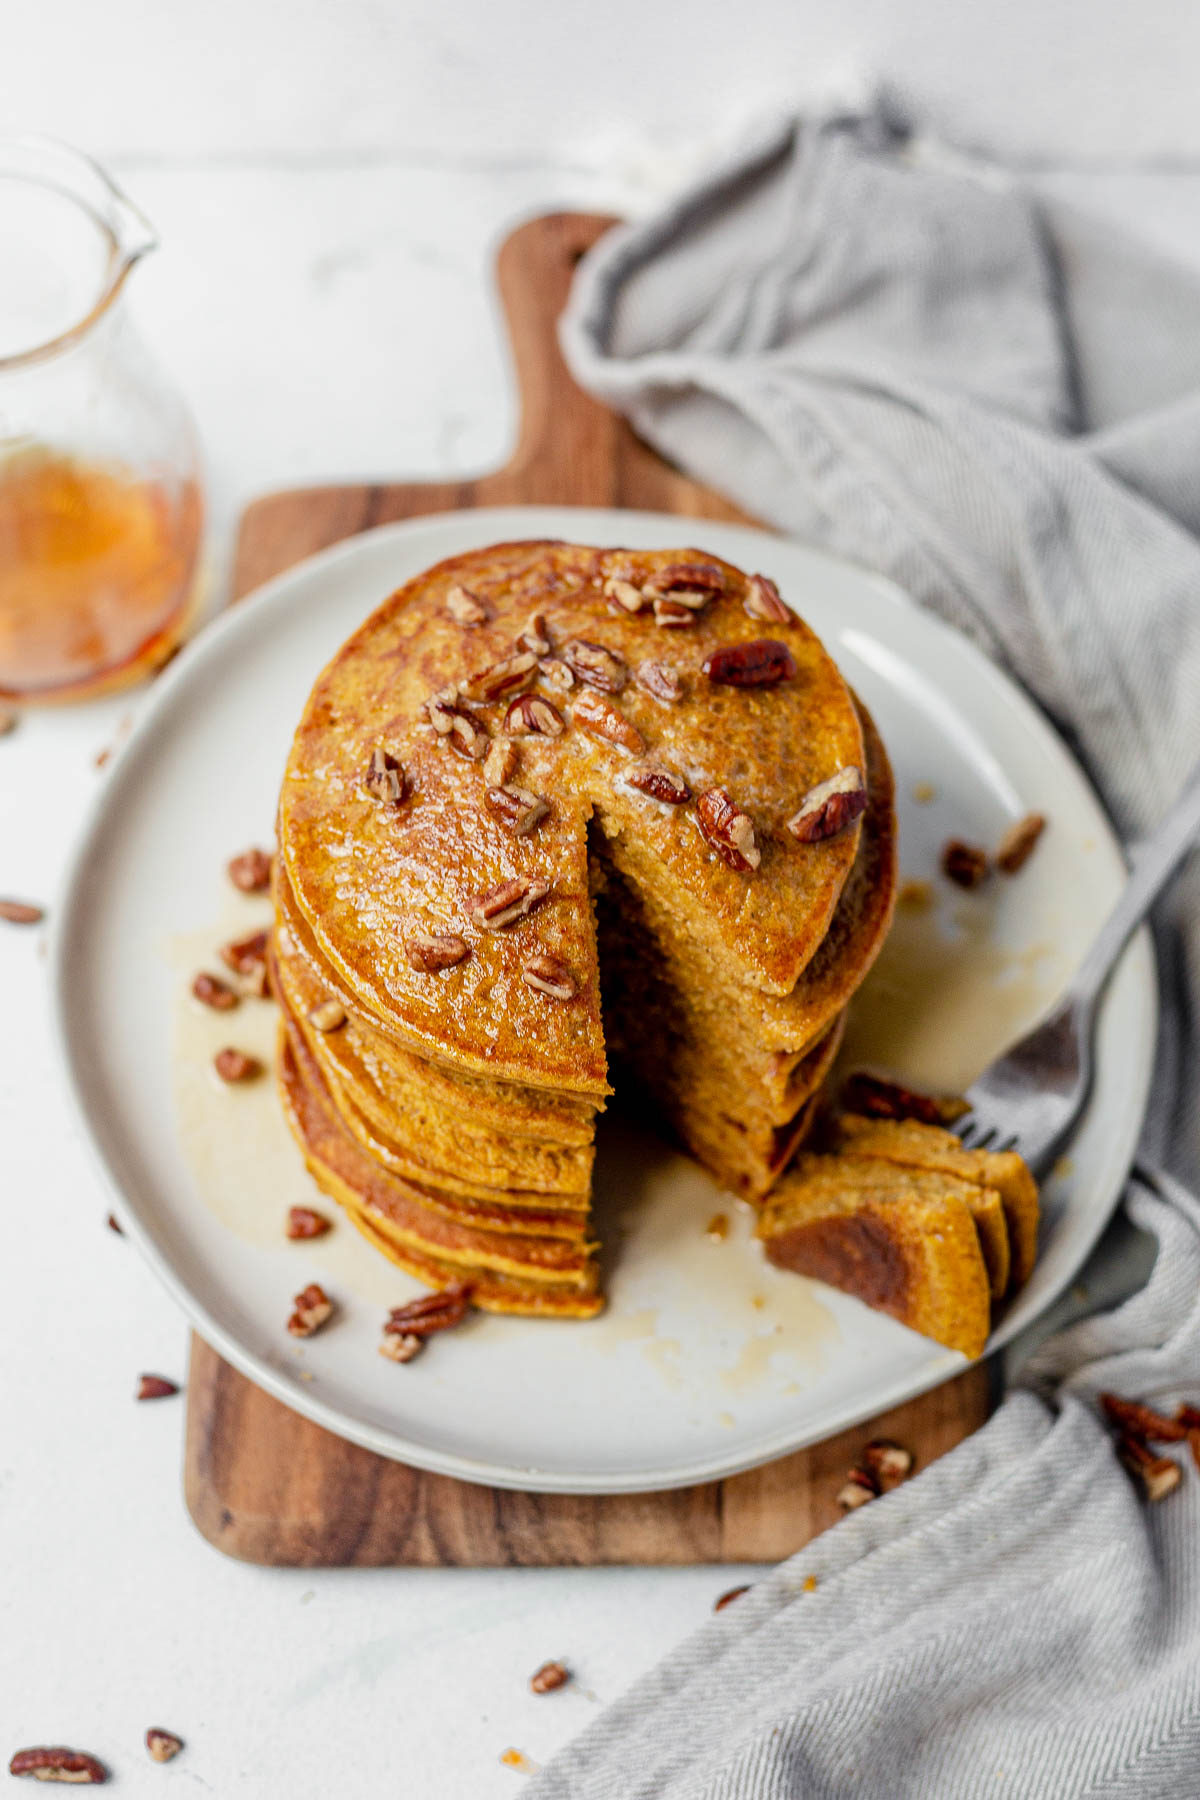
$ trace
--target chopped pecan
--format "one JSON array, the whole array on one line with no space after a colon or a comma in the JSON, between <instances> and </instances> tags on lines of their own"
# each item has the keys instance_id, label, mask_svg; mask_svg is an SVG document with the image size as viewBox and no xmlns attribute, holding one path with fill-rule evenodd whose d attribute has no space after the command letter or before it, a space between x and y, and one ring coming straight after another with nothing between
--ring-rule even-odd
<instances>
[{"instance_id":1,"label":"chopped pecan","mask_svg":"<svg viewBox=\"0 0 1200 1800\"><path fill-rule=\"evenodd\" d=\"M530 617L525 627L516 640L519 649L531 653L536 657L548 656L552 649L552 640L546 618L542 613L534 613Z\"/></svg>"},{"instance_id":2,"label":"chopped pecan","mask_svg":"<svg viewBox=\"0 0 1200 1800\"><path fill-rule=\"evenodd\" d=\"M230 1084L245 1082L257 1077L261 1072L262 1065L257 1058L233 1047L227 1047L221 1049L214 1058L214 1068L221 1080Z\"/></svg>"},{"instance_id":3,"label":"chopped pecan","mask_svg":"<svg viewBox=\"0 0 1200 1800\"><path fill-rule=\"evenodd\" d=\"M573 703L573 721L590 735L611 742L636 755L644 752L645 744L639 731L613 703L599 694L584 689Z\"/></svg>"},{"instance_id":4,"label":"chopped pecan","mask_svg":"<svg viewBox=\"0 0 1200 1800\"><path fill-rule=\"evenodd\" d=\"M640 791L668 805L675 806L686 803L690 796L690 789L680 776L660 767L647 767L632 774L629 779L631 785Z\"/></svg>"},{"instance_id":5,"label":"chopped pecan","mask_svg":"<svg viewBox=\"0 0 1200 1800\"><path fill-rule=\"evenodd\" d=\"M17 1777L31 1775L44 1782L99 1785L108 1782L108 1773L103 1764L94 1755L64 1746L39 1746L16 1751L9 1763L9 1774Z\"/></svg>"},{"instance_id":6,"label":"chopped pecan","mask_svg":"<svg viewBox=\"0 0 1200 1800\"><path fill-rule=\"evenodd\" d=\"M879 1439L868 1442L862 1453L862 1465L866 1473L872 1477L879 1489L885 1490L900 1483L911 1474L914 1458L910 1451L892 1441Z\"/></svg>"},{"instance_id":7,"label":"chopped pecan","mask_svg":"<svg viewBox=\"0 0 1200 1800\"><path fill-rule=\"evenodd\" d=\"M1160 1501L1180 1484L1182 1472L1178 1464L1168 1457L1156 1456L1139 1437L1122 1433L1117 1446L1118 1456L1127 1470L1139 1484L1148 1500Z\"/></svg>"},{"instance_id":8,"label":"chopped pecan","mask_svg":"<svg viewBox=\"0 0 1200 1800\"><path fill-rule=\"evenodd\" d=\"M225 965L239 975L252 975L258 966L265 966L268 942L268 932L264 929L238 940L234 940L220 947L219 954Z\"/></svg>"},{"instance_id":9,"label":"chopped pecan","mask_svg":"<svg viewBox=\"0 0 1200 1800\"><path fill-rule=\"evenodd\" d=\"M743 687L771 685L793 678L796 673L796 663L788 646L779 640L765 638L721 646L709 654L702 663L702 671L715 684Z\"/></svg>"},{"instance_id":10,"label":"chopped pecan","mask_svg":"<svg viewBox=\"0 0 1200 1800\"><path fill-rule=\"evenodd\" d=\"M862 1068L851 1073L842 1088L840 1103L844 1110L859 1115L892 1120L915 1120L930 1125L947 1124L967 1110L963 1101L945 1099L915 1091L888 1077Z\"/></svg>"},{"instance_id":11,"label":"chopped pecan","mask_svg":"<svg viewBox=\"0 0 1200 1800\"><path fill-rule=\"evenodd\" d=\"M642 585L648 596L671 596L692 607L702 607L714 597L724 592L724 577L719 567L709 562L680 562L666 565L650 576Z\"/></svg>"},{"instance_id":12,"label":"chopped pecan","mask_svg":"<svg viewBox=\"0 0 1200 1800\"><path fill-rule=\"evenodd\" d=\"M456 1281L439 1291L429 1293L391 1311L385 1326L385 1337L416 1338L421 1343L435 1333L456 1327L462 1323L469 1309L470 1289L466 1282ZM398 1361L409 1360L412 1353L395 1357L391 1351L384 1351Z\"/></svg>"},{"instance_id":13,"label":"chopped pecan","mask_svg":"<svg viewBox=\"0 0 1200 1800\"><path fill-rule=\"evenodd\" d=\"M640 612L647 603L646 597L639 588L630 581L611 575L603 584L603 591L608 598L615 603L616 609L632 614Z\"/></svg>"},{"instance_id":14,"label":"chopped pecan","mask_svg":"<svg viewBox=\"0 0 1200 1800\"><path fill-rule=\"evenodd\" d=\"M440 736L447 736L451 731L455 717L460 713L458 687L450 684L429 697L425 704L426 713L435 732Z\"/></svg>"},{"instance_id":15,"label":"chopped pecan","mask_svg":"<svg viewBox=\"0 0 1200 1800\"><path fill-rule=\"evenodd\" d=\"M147 1728L145 1736L145 1744L151 1759L158 1763L165 1763L174 1759L183 1749L183 1740L177 1735L157 1727Z\"/></svg>"},{"instance_id":16,"label":"chopped pecan","mask_svg":"<svg viewBox=\"0 0 1200 1800\"><path fill-rule=\"evenodd\" d=\"M486 755L489 742L489 734L484 724L471 714L459 711L452 720L447 740L453 750L468 760L482 760Z\"/></svg>"},{"instance_id":17,"label":"chopped pecan","mask_svg":"<svg viewBox=\"0 0 1200 1800\"><path fill-rule=\"evenodd\" d=\"M563 1687L570 1681L570 1673L561 1661L550 1661L545 1663L530 1677L529 1685L534 1694L545 1694Z\"/></svg>"},{"instance_id":18,"label":"chopped pecan","mask_svg":"<svg viewBox=\"0 0 1200 1800\"><path fill-rule=\"evenodd\" d=\"M1122 1432L1148 1441L1181 1442L1187 1439L1189 1427L1183 1419L1171 1419L1143 1403L1127 1400L1110 1392L1103 1392L1098 1397L1109 1420Z\"/></svg>"},{"instance_id":19,"label":"chopped pecan","mask_svg":"<svg viewBox=\"0 0 1200 1800\"><path fill-rule=\"evenodd\" d=\"M227 983L205 971L201 971L194 978L191 988L192 995L199 1001L214 1010L221 1011L231 1010L239 1004L239 996Z\"/></svg>"},{"instance_id":20,"label":"chopped pecan","mask_svg":"<svg viewBox=\"0 0 1200 1800\"><path fill-rule=\"evenodd\" d=\"M249 893L264 891L270 884L272 859L269 853L259 848L251 848L231 859L227 866L227 873L233 885L241 891Z\"/></svg>"},{"instance_id":21,"label":"chopped pecan","mask_svg":"<svg viewBox=\"0 0 1200 1800\"><path fill-rule=\"evenodd\" d=\"M740 872L745 872L758 868L762 854L756 846L753 823L749 816L738 808L724 789L712 788L702 793L697 800L697 815L702 835L729 867Z\"/></svg>"},{"instance_id":22,"label":"chopped pecan","mask_svg":"<svg viewBox=\"0 0 1200 1800\"><path fill-rule=\"evenodd\" d=\"M294 1310L288 1319L287 1328L289 1334L298 1337L308 1337L316 1333L331 1318L334 1307L320 1284L312 1283L293 1298Z\"/></svg>"},{"instance_id":23,"label":"chopped pecan","mask_svg":"<svg viewBox=\"0 0 1200 1800\"><path fill-rule=\"evenodd\" d=\"M334 1032L345 1025L347 1016L345 1010L339 1002L334 999L328 999L311 1008L306 1015L307 1021L315 1030L323 1034Z\"/></svg>"},{"instance_id":24,"label":"chopped pecan","mask_svg":"<svg viewBox=\"0 0 1200 1800\"><path fill-rule=\"evenodd\" d=\"M603 693L614 694L622 690L628 678L627 667L622 657L599 644L587 640L571 639L562 648L562 658L580 682Z\"/></svg>"},{"instance_id":25,"label":"chopped pecan","mask_svg":"<svg viewBox=\"0 0 1200 1800\"><path fill-rule=\"evenodd\" d=\"M311 1208L300 1206L292 1206L288 1212L286 1227L286 1236L291 1240L301 1241L318 1238L328 1233L332 1227L328 1218Z\"/></svg>"},{"instance_id":26,"label":"chopped pecan","mask_svg":"<svg viewBox=\"0 0 1200 1800\"><path fill-rule=\"evenodd\" d=\"M681 679L675 670L665 663L648 658L637 666L634 674L638 684L658 699L668 703L675 703L680 699L683 691Z\"/></svg>"},{"instance_id":27,"label":"chopped pecan","mask_svg":"<svg viewBox=\"0 0 1200 1800\"><path fill-rule=\"evenodd\" d=\"M750 1590L750 1584L743 1584L723 1592L714 1603L713 1611L718 1613Z\"/></svg>"},{"instance_id":28,"label":"chopped pecan","mask_svg":"<svg viewBox=\"0 0 1200 1800\"><path fill-rule=\"evenodd\" d=\"M575 677L569 666L560 658L542 658L539 667L539 671L543 679L562 692L569 692L575 685Z\"/></svg>"},{"instance_id":29,"label":"chopped pecan","mask_svg":"<svg viewBox=\"0 0 1200 1800\"><path fill-rule=\"evenodd\" d=\"M466 627L478 626L486 622L489 617L489 609L480 598L461 585L455 585L448 592L445 603L446 611L455 622Z\"/></svg>"},{"instance_id":30,"label":"chopped pecan","mask_svg":"<svg viewBox=\"0 0 1200 1800\"><path fill-rule=\"evenodd\" d=\"M654 601L653 612L656 625L663 628L680 628L685 629L693 627L697 622L695 612L687 606L677 597L659 597Z\"/></svg>"},{"instance_id":31,"label":"chopped pecan","mask_svg":"<svg viewBox=\"0 0 1200 1800\"><path fill-rule=\"evenodd\" d=\"M577 991L577 983L565 962L550 953L542 952L525 962L521 977L527 986L563 1002L573 999Z\"/></svg>"},{"instance_id":32,"label":"chopped pecan","mask_svg":"<svg viewBox=\"0 0 1200 1800\"><path fill-rule=\"evenodd\" d=\"M140 1374L134 1398L139 1401L155 1400L174 1396L180 1392L179 1385L167 1378L152 1374Z\"/></svg>"},{"instance_id":33,"label":"chopped pecan","mask_svg":"<svg viewBox=\"0 0 1200 1800\"><path fill-rule=\"evenodd\" d=\"M30 925L40 922L44 917L44 909L36 904L9 899L0 899L0 921L18 925Z\"/></svg>"},{"instance_id":34,"label":"chopped pecan","mask_svg":"<svg viewBox=\"0 0 1200 1800\"><path fill-rule=\"evenodd\" d=\"M545 799L529 790L515 785L487 788L485 795L485 805L510 831L519 836L529 835L549 813L549 804Z\"/></svg>"},{"instance_id":35,"label":"chopped pecan","mask_svg":"<svg viewBox=\"0 0 1200 1800\"><path fill-rule=\"evenodd\" d=\"M990 866L988 855L983 849L958 839L950 839L943 847L940 860L942 870L946 877L960 887L969 890L979 886L988 875Z\"/></svg>"},{"instance_id":36,"label":"chopped pecan","mask_svg":"<svg viewBox=\"0 0 1200 1800\"><path fill-rule=\"evenodd\" d=\"M373 751L370 764L363 780L363 787L370 796L382 804L396 805L403 799L405 784L405 773L399 761L381 746L377 745Z\"/></svg>"},{"instance_id":37,"label":"chopped pecan","mask_svg":"<svg viewBox=\"0 0 1200 1800\"><path fill-rule=\"evenodd\" d=\"M124 1236L124 1230L116 1216L110 1212L106 1218L106 1223L111 1232L119 1236Z\"/></svg>"},{"instance_id":38,"label":"chopped pecan","mask_svg":"<svg viewBox=\"0 0 1200 1800\"><path fill-rule=\"evenodd\" d=\"M504 730L513 736L532 735L543 735L554 738L560 736L564 729L564 722L561 714L551 701L533 692L527 692L516 697L508 706L504 721Z\"/></svg>"},{"instance_id":39,"label":"chopped pecan","mask_svg":"<svg viewBox=\"0 0 1200 1800\"><path fill-rule=\"evenodd\" d=\"M412 1360L424 1347L426 1339L414 1333L385 1330L378 1352L388 1359L398 1363L405 1363Z\"/></svg>"},{"instance_id":40,"label":"chopped pecan","mask_svg":"<svg viewBox=\"0 0 1200 1800\"><path fill-rule=\"evenodd\" d=\"M532 651L524 650L501 660L476 673L469 678L463 689L466 698L479 702L495 701L513 688L519 686L536 666L537 658Z\"/></svg>"},{"instance_id":41,"label":"chopped pecan","mask_svg":"<svg viewBox=\"0 0 1200 1800\"><path fill-rule=\"evenodd\" d=\"M417 933L405 940L404 946L406 957L411 968L420 973L437 973L461 963L470 955L469 946L461 936L451 933L436 934Z\"/></svg>"},{"instance_id":42,"label":"chopped pecan","mask_svg":"<svg viewBox=\"0 0 1200 1800\"><path fill-rule=\"evenodd\" d=\"M511 781L519 766L520 754L516 745L503 738L497 738L492 741L483 763L483 774L489 785L499 787Z\"/></svg>"},{"instance_id":43,"label":"chopped pecan","mask_svg":"<svg viewBox=\"0 0 1200 1800\"><path fill-rule=\"evenodd\" d=\"M841 833L854 823L865 810L868 796L861 770L855 765L847 765L825 781L816 785L805 795L797 812L786 824L786 828L798 841L808 843L819 842Z\"/></svg>"},{"instance_id":44,"label":"chopped pecan","mask_svg":"<svg viewBox=\"0 0 1200 1800\"><path fill-rule=\"evenodd\" d=\"M495 931L504 929L529 915L544 902L550 891L550 883L542 877L515 877L468 899L467 906L473 920L485 929Z\"/></svg>"},{"instance_id":45,"label":"chopped pecan","mask_svg":"<svg viewBox=\"0 0 1200 1800\"><path fill-rule=\"evenodd\" d=\"M751 577L744 601L744 609L749 616L767 622L788 624L795 622L795 617L782 600L777 586L774 581L762 574L756 574Z\"/></svg>"},{"instance_id":46,"label":"chopped pecan","mask_svg":"<svg viewBox=\"0 0 1200 1800\"><path fill-rule=\"evenodd\" d=\"M837 1505L845 1512L849 1512L878 1497L879 1489L873 1477L867 1470L860 1468L852 1468L848 1473L846 1481L836 1496Z\"/></svg>"},{"instance_id":47,"label":"chopped pecan","mask_svg":"<svg viewBox=\"0 0 1200 1800\"><path fill-rule=\"evenodd\" d=\"M267 963L265 959L248 964L244 974L239 977L239 991L245 997L265 998L269 996L270 987Z\"/></svg>"},{"instance_id":48,"label":"chopped pecan","mask_svg":"<svg viewBox=\"0 0 1200 1800\"><path fill-rule=\"evenodd\" d=\"M1022 868L1033 852L1046 826L1046 817L1037 813L1030 813L1012 825L1005 833L995 854L996 867L1006 874L1014 874Z\"/></svg>"}]
</instances>

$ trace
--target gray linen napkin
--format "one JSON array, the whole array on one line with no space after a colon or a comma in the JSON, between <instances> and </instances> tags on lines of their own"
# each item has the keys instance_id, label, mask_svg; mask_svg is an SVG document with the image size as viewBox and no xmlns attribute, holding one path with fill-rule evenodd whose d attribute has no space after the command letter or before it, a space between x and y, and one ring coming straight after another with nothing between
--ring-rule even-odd
<instances>
[{"instance_id":1,"label":"gray linen napkin","mask_svg":"<svg viewBox=\"0 0 1200 1800\"><path fill-rule=\"evenodd\" d=\"M654 219L609 235L582 265L562 333L579 381L619 409L667 456L775 525L888 573L1016 672L1077 745L1128 839L1154 825L1200 751L1200 293L1184 273L1000 176L907 146L877 117L786 124ZM1200 1206L1189 1190L1200 1148L1190 1049L1200 982L1200 898L1193 869L1161 911L1164 1041L1145 1149L1173 1169L1133 1180L1124 1208L1159 1247L1148 1285L1116 1310L1074 1326L1044 1344L990 1424L915 1480L839 1524L707 1624L530 1783L529 1800L805 1800L819 1796L1146 1795L1192 1800L1200 1793L1200 1477L1187 1459L1182 1487L1158 1507L1137 1498L1093 1409L1104 1387L1169 1406L1200 1393Z\"/></svg>"}]
</instances>

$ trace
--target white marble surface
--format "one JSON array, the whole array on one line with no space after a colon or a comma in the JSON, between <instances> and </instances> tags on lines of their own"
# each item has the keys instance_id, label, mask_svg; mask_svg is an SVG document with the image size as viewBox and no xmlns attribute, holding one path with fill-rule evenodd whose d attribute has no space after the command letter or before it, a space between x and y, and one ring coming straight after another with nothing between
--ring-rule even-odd
<instances>
[{"instance_id":1,"label":"white marble surface","mask_svg":"<svg viewBox=\"0 0 1200 1800\"><path fill-rule=\"evenodd\" d=\"M286 34L277 9L222 3L191 13L123 0L107 8L27 11L0 60L0 108L23 124L69 133L105 153L160 226L165 245L132 296L148 335L193 402L209 460L218 576L237 511L254 492L306 480L380 474L436 477L483 467L502 458L514 426L507 372L486 284L490 249L515 217L558 204L640 206L754 95L766 66L778 92L800 67L905 63L947 118L1069 155L1199 151L1190 92L1194 56L1161 57L1161 107L1150 106L1128 11L1112 0L1088 11L1118 32L1103 54L1067 26L1077 9L1059 4L1047 56L1053 69L1078 50L1075 99L1130 75L1133 136L1075 106L1073 136L1053 114L1043 62L1019 59L1015 23L986 94L936 35L960 10L928 0L903 10L866 0L842 9L841 38L816 7L754 0L730 49L726 9L700 8L711 26L677 37L651 7L608 7L604 42L588 57L558 11L548 51L534 7L464 8L419 26L413 8L297 6ZM268 1572L229 1563L198 1539L179 1496L182 1402L132 1403L139 1370L183 1376L185 1325L128 1245L104 1228L107 1204L61 1100L47 1026L42 931L0 927L0 963L8 1020L0 1053L0 1186L6 1215L0 1380L0 1685L4 1756L21 1743L68 1740L97 1750L133 1796L202 1790L225 1796L417 1794L485 1800L518 1792L522 1778L497 1760L510 1744L540 1761L698 1622L739 1571ZM53 902L69 845L102 776L92 759L137 706L137 698L28 718L0 748L0 891ZM1061 173L1054 188L1200 263L1200 176L1185 169ZM497 94L490 81L498 56L524 58L534 37L572 81ZM573 1687L542 1700L529 1695L526 1676L546 1657L563 1656L579 1674ZM168 1769L149 1765L140 1738L151 1723L179 1731L189 1747ZM1200 26L1183 1L1156 10L1195 42ZM788 57L763 57L763 41L786 26ZM800 18L819 54L801 59ZM1027 0L1010 17L1046 16Z\"/></svg>"}]
</instances>

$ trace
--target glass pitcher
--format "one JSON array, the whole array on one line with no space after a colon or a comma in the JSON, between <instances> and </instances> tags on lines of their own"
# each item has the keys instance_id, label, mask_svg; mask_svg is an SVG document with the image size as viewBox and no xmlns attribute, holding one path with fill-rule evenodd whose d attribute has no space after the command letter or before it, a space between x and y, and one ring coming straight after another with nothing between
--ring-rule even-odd
<instances>
[{"instance_id":1,"label":"glass pitcher","mask_svg":"<svg viewBox=\"0 0 1200 1800\"><path fill-rule=\"evenodd\" d=\"M129 273L157 241L148 221L89 157L48 139L0 140L0 695L32 701L74 699L123 686L154 670L178 647L196 604L203 510L196 443L189 417L133 330L123 298Z\"/></svg>"}]
</instances>

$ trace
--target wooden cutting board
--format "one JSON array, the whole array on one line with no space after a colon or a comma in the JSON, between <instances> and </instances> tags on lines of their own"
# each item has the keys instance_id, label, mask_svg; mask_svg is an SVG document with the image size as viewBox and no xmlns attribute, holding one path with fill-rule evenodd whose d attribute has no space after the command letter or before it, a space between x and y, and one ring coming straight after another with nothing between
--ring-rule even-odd
<instances>
[{"instance_id":1,"label":"wooden cutting board","mask_svg":"<svg viewBox=\"0 0 1200 1800\"><path fill-rule=\"evenodd\" d=\"M460 1566L771 1561L788 1555L837 1519L836 1494L863 1443L877 1434L897 1439L926 1464L984 1422L990 1407L990 1374L982 1365L870 1423L760 1469L696 1488L635 1496L575 1497L494 1490L409 1468L342 1441L260 1391L194 1336L188 1382L185 1493L191 1515L206 1538L231 1556L260 1564L320 1566ZM251 505L242 521L232 585L235 598L328 544L382 523L452 509L515 503L621 506L753 523L737 508L670 467L635 437L625 422L575 387L558 352L555 326L578 258L614 221L563 213L533 220L510 235L498 254L498 283L510 335L521 409L520 436L511 462L497 472L466 482L340 486L272 494Z\"/></svg>"}]
</instances>

